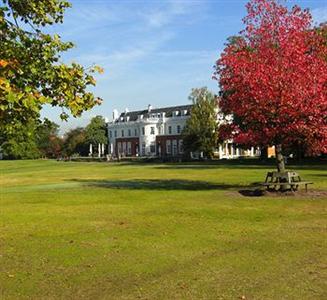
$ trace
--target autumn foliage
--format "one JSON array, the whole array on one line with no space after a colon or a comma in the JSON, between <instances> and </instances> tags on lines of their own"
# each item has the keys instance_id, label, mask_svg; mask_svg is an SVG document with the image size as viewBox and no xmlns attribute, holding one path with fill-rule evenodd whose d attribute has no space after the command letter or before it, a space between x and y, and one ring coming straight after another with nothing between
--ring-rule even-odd
<instances>
[{"instance_id":1,"label":"autumn foliage","mask_svg":"<svg viewBox=\"0 0 327 300\"><path fill-rule=\"evenodd\" d=\"M63 119L67 119L69 114L76 117L103 101L89 91L89 87L95 86L96 82L93 73L100 73L104 70L98 66L85 67L77 63L66 64L62 62L62 54L73 47L72 42L65 42L56 34L48 34L48 26L63 22L64 11L71 6L67 0L12 0L0 2L0 127L0 146L13 139L18 132L25 132L32 122L36 123L40 116L40 112L44 104L60 107L63 112L59 115Z\"/></svg>"},{"instance_id":2,"label":"autumn foliage","mask_svg":"<svg viewBox=\"0 0 327 300\"><path fill-rule=\"evenodd\" d=\"M302 145L309 153L316 153L327 152L327 56L326 37L321 30L315 30L312 25L312 18L310 12L295 5L291 10L274 0L251 0L247 5L248 14L243 20L245 28L238 36L231 38L216 65L215 77L219 82L222 93L220 105L223 112L234 116L234 121L224 127L221 131L224 138L233 137L236 143L262 146L273 145L279 145L281 150L294 145Z\"/></svg>"}]
</instances>

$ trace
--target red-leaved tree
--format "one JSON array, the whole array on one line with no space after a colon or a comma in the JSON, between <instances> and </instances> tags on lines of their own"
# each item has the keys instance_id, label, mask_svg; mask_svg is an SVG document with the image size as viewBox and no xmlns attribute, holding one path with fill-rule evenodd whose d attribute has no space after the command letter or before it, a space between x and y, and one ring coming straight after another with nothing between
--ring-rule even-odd
<instances>
[{"instance_id":1,"label":"red-leaved tree","mask_svg":"<svg viewBox=\"0 0 327 300\"><path fill-rule=\"evenodd\" d=\"M220 104L223 113L234 116L232 123L226 125L220 131L223 138L233 137L235 142L246 145L275 146L278 171L285 171L283 155L284 149L293 145L302 145L310 154L327 152L327 53L326 40L322 30L315 30L312 26L312 18L310 12L297 6L290 9L282 5L276 0L252 0L246 5L248 14L243 20L246 28L239 35L230 39L220 58L216 64L215 77L219 82L222 93Z\"/></svg>"}]
</instances>

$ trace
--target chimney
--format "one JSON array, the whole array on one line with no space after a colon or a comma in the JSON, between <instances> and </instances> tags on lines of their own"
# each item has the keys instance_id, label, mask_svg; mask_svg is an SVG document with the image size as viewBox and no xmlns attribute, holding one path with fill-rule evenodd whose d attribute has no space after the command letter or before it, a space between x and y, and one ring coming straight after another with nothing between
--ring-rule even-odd
<instances>
[{"instance_id":1,"label":"chimney","mask_svg":"<svg viewBox=\"0 0 327 300\"><path fill-rule=\"evenodd\" d=\"M148 106L148 112L150 113L152 109L152 105L150 103Z\"/></svg>"},{"instance_id":2,"label":"chimney","mask_svg":"<svg viewBox=\"0 0 327 300\"><path fill-rule=\"evenodd\" d=\"M114 121L118 120L119 116L119 114L117 110L115 108L113 111L113 121Z\"/></svg>"}]
</instances>

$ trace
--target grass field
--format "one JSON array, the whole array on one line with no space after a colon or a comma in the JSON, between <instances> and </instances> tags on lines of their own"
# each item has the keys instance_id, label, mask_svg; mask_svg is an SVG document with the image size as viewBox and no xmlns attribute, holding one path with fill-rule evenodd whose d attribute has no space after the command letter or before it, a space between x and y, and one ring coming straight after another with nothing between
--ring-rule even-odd
<instances>
[{"instance_id":1,"label":"grass field","mask_svg":"<svg viewBox=\"0 0 327 300\"><path fill-rule=\"evenodd\" d=\"M0 246L0 299L239 299L243 296L247 299L327 299L327 197L301 196L277 197L246 197L237 192L250 183L263 180L267 170L274 168L252 165L218 164L130 164L84 163L70 163L51 161L1 161ZM304 178L316 182L310 189L327 190L327 165L295 167Z\"/></svg>"}]
</instances>

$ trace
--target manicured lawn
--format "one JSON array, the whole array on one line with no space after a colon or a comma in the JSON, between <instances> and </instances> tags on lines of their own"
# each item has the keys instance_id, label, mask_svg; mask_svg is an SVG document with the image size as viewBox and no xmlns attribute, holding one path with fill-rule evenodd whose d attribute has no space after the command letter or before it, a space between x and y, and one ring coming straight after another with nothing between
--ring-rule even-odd
<instances>
[{"instance_id":1,"label":"manicured lawn","mask_svg":"<svg viewBox=\"0 0 327 300\"><path fill-rule=\"evenodd\" d=\"M1 161L0 244L0 299L159 299L238 299L244 295L248 299L327 299L327 245L327 197L245 197L236 192L249 183L263 180L266 172L273 168L251 165L211 164L120 164L94 163L68 163L52 161ZM327 165L295 167L305 179L314 181L315 185L309 189L327 190Z\"/></svg>"}]
</instances>

